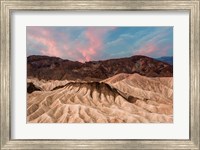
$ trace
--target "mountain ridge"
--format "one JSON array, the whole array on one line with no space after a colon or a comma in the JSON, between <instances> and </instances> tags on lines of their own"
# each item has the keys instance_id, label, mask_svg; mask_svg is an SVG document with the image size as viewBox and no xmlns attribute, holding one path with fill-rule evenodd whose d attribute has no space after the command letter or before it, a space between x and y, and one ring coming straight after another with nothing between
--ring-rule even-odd
<instances>
[{"instance_id":1,"label":"mountain ridge","mask_svg":"<svg viewBox=\"0 0 200 150\"><path fill-rule=\"evenodd\" d=\"M153 77L173 77L173 66L167 63L146 56L138 55L132 56L130 57L113 59L96 61L91 61L83 63L76 61L65 60L57 57L42 56L34 55L27 57L27 73L28 77L34 77L39 79L52 80L65 80L65 79L69 80L100 81L104 79L108 78L120 73L128 73L130 74L137 73L144 76Z\"/></svg>"}]
</instances>

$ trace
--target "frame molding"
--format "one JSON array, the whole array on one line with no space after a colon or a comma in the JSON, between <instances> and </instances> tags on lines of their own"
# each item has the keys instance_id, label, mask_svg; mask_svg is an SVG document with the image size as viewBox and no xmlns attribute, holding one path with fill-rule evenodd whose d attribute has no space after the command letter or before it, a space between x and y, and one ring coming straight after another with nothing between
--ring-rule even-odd
<instances>
[{"instance_id":1,"label":"frame molding","mask_svg":"<svg viewBox=\"0 0 200 150\"><path fill-rule=\"evenodd\" d=\"M15 1L9 0L0 0L1 4L1 27L0 25L1 32L0 41L1 39L0 62L0 103L1 107L0 114L0 124L1 134L0 138L1 142L1 149L200 149L200 101L200 89L199 85L200 81L200 63L199 40L200 5L199 7L200 0L182 1L176 1L174 0L170 1L166 0L158 1L152 1L148 0L144 1L130 0L115 1L113 0L109 1L103 0L91 1L87 0L73 1L63 1L65 0L52 1L16 0ZM190 140L126 140L12 140L10 135L11 121L10 122L11 112L10 78L11 72L10 68L11 39L10 35L11 31L10 27L11 23L10 19L13 11L17 11L19 10L59 10L110 10L123 10L125 11L130 10L134 11L151 10L149 11L164 10L168 11L173 10L186 10L190 11L190 83Z\"/></svg>"}]
</instances>

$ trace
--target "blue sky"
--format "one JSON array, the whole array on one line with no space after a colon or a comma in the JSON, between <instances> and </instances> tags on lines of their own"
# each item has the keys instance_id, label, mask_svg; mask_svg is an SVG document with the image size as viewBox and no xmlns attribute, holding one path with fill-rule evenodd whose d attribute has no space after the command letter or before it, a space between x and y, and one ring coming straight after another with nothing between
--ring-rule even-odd
<instances>
[{"instance_id":1,"label":"blue sky","mask_svg":"<svg viewBox=\"0 0 200 150\"><path fill-rule=\"evenodd\" d=\"M27 26L27 55L42 55L55 56L75 61L80 61L82 62L96 60L102 60L114 58L129 57L135 55L143 55L155 58L165 56L173 56L173 27L91 27L57 27L31 26Z\"/></svg>"}]
</instances>

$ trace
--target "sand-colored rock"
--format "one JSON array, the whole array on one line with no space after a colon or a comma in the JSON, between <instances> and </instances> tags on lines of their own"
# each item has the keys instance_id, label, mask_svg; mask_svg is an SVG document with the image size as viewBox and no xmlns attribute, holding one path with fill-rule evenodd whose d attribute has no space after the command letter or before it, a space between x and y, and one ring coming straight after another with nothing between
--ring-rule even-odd
<instances>
[{"instance_id":1,"label":"sand-colored rock","mask_svg":"<svg viewBox=\"0 0 200 150\"><path fill-rule=\"evenodd\" d=\"M32 122L37 123L148 123L164 123L173 122L173 102L172 100L173 92L172 88L173 84L173 77L159 77L153 78L142 76L138 74L119 74L100 82L80 82L58 81L50 81L28 80L45 90L41 91L35 91L28 95L27 100L27 119L30 124Z\"/></svg>"},{"instance_id":2,"label":"sand-colored rock","mask_svg":"<svg viewBox=\"0 0 200 150\"><path fill-rule=\"evenodd\" d=\"M173 85L173 78L171 77L148 77L142 76L138 74L125 74L123 73L105 80L102 82L105 82L116 88L126 94L140 98L139 99L135 104L145 109L153 111L160 114L167 114L169 115L173 113Z\"/></svg>"}]
</instances>

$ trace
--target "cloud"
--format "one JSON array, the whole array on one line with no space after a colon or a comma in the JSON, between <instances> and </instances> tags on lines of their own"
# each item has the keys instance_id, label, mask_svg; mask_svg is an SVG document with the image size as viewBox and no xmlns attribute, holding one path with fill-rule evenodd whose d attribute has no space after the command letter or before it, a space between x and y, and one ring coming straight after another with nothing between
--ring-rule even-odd
<instances>
[{"instance_id":1,"label":"cloud","mask_svg":"<svg viewBox=\"0 0 200 150\"><path fill-rule=\"evenodd\" d=\"M159 57L168 55L169 51L172 51L173 47L173 36L171 35L171 31L168 30L168 28L164 28L161 30L159 30L153 33L148 35L145 37L140 41L137 41L142 43L144 43L139 45L139 43L135 48L135 52L134 50L133 54L141 55L144 55L152 57Z\"/></svg>"},{"instance_id":2,"label":"cloud","mask_svg":"<svg viewBox=\"0 0 200 150\"><path fill-rule=\"evenodd\" d=\"M45 29L46 28L37 27L35 27L30 29L26 29L28 30L27 37L28 43L32 43L30 41L36 42L34 43L36 44L31 47L33 48L31 49L38 48L40 49L40 53L44 55L55 56L60 57L61 55L61 53L59 49L58 50L57 42L54 40L50 31ZM39 44L42 46L40 47L36 47L38 46L37 44ZM28 49L29 51L29 46Z\"/></svg>"},{"instance_id":3,"label":"cloud","mask_svg":"<svg viewBox=\"0 0 200 150\"><path fill-rule=\"evenodd\" d=\"M27 55L42 55L55 56L75 61L86 62L84 61L98 60L123 57L128 57L135 54L146 55L152 57L162 56L167 55L172 53L173 47L173 35L172 28L160 27L101 27L53 27L31 26L27 26Z\"/></svg>"},{"instance_id":4,"label":"cloud","mask_svg":"<svg viewBox=\"0 0 200 150\"><path fill-rule=\"evenodd\" d=\"M157 51L160 49L157 47L158 46L153 43L148 43L146 44L142 47L136 52L134 52L135 54L140 55L146 55L146 56L150 55L156 51Z\"/></svg>"},{"instance_id":5,"label":"cloud","mask_svg":"<svg viewBox=\"0 0 200 150\"><path fill-rule=\"evenodd\" d=\"M107 32L114 29L113 27L100 27L102 28L94 27L89 27L85 29L84 36L88 41L89 42L82 44L78 44L77 46L78 51L82 54L86 62L87 61L94 60L98 58L98 57L102 52L104 45L103 40L104 42L104 38Z\"/></svg>"},{"instance_id":6,"label":"cloud","mask_svg":"<svg viewBox=\"0 0 200 150\"><path fill-rule=\"evenodd\" d=\"M102 52L104 44L103 45L104 39L104 38L108 32L116 28L111 27L70 27L66 28L69 30L64 30L64 28L60 29L59 27L55 28L51 27L27 27L27 46L28 54L32 53L29 51L37 51L38 48L38 54L53 56L54 56L71 59L72 60L77 60L82 62L87 61L98 59L98 58ZM74 34L72 33L76 33L76 37ZM72 30L69 29L71 28Z\"/></svg>"},{"instance_id":7,"label":"cloud","mask_svg":"<svg viewBox=\"0 0 200 150\"><path fill-rule=\"evenodd\" d=\"M127 30L124 26L123 28L123 32L114 38L113 38L106 44L105 49L104 57L107 59L111 58L128 57L134 55L144 55L152 57L159 57L161 56L172 55L173 45L173 32L172 27L127 27Z\"/></svg>"}]
</instances>

